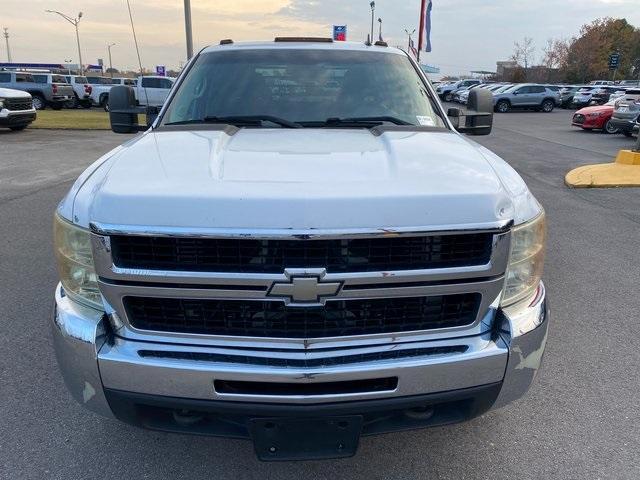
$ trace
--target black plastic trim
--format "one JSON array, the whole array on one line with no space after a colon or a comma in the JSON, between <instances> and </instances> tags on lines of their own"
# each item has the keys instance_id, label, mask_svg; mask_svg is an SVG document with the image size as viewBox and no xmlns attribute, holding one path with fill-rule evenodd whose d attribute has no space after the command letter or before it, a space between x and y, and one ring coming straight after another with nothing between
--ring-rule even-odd
<instances>
[{"instance_id":1,"label":"black plastic trim","mask_svg":"<svg viewBox=\"0 0 640 480\"><path fill-rule=\"evenodd\" d=\"M362 436L444 425L466 421L483 414L493 406L503 384L499 382L465 389L415 396L321 404L298 405L187 399L143 394L106 389L104 393L115 416L123 422L145 428L155 430L209 436L250 439L248 425L251 420L262 418L308 418L319 419L327 417L358 415L363 416ZM176 420L176 415L182 415L191 421Z\"/></svg>"}]
</instances>

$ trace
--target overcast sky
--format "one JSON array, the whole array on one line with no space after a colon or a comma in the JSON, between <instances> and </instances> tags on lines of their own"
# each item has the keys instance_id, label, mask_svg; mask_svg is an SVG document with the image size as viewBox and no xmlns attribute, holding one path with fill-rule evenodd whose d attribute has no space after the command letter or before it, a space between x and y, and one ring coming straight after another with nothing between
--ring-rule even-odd
<instances>
[{"instance_id":1,"label":"overcast sky","mask_svg":"<svg viewBox=\"0 0 640 480\"><path fill-rule=\"evenodd\" d=\"M608 16L625 18L634 25L640 26L640 0L433 0L433 52L425 57L428 63L441 66L444 74L466 73L472 70L495 70L495 60L507 59L512 54L514 41L530 35L535 41L538 60L547 38L569 37L577 33L581 25L598 17ZM0 27L9 27L13 61L63 63L65 59L78 60L73 27L61 18L44 12L46 8L74 15L81 9L84 13L80 27L84 63L93 63L103 57L107 63L107 43L118 43L112 48L114 68L133 68L137 63L125 0L0 0ZM348 24L348 40L363 41L370 27L369 0L192 0L195 47L199 48L226 38L238 40L263 40L285 35L330 36L332 24ZM175 67L185 60L183 0L130 0L140 45L143 65L149 67L159 64ZM392 45L406 45L405 27L412 31L418 25L420 0L377 0L376 18L383 18L383 36ZM6 61L5 43L0 41L0 60Z\"/></svg>"}]
</instances>

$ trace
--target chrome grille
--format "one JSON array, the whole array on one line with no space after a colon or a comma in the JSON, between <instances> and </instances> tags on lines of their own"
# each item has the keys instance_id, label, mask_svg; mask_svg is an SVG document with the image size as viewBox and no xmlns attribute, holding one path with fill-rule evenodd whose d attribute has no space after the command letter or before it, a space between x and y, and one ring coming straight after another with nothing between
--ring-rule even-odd
<instances>
[{"instance_id":1,"label":"chrome grille","mask_svg":"<svg viewBox=\"0 0 640 480\"><path fill-rule=\"evenodd\" d=\"M241 348L315 349L381 345L479 335L490 329L492 308L503 288L510 247L510 222L472 228L434 232L416 230L388 233L384 230L358 231L351 235L341 232L271 230L267 232L221 231L215 230L170 232L167 228L120 228L109 225L92 225L92 248L101 291L111 309L114 328L124 337L144 341Z\"/></svg>"},{"instance_id":2,"label":"chrome grille","mask_svg":"<svg viewBox=\"0 0 640 480\"><path fill-rule=\"evenodd\" d=\"M491 233L466 234L377 238L320 240L268 240L181 238L142 236L112 236L111 241L112 254L115 265L124 268L206 272L210 271L240 273L280 273L289 268L323 268L330 272L362 272L444 268L485 264L490 260L492 237Z\"/></svg>"}]
</instances>

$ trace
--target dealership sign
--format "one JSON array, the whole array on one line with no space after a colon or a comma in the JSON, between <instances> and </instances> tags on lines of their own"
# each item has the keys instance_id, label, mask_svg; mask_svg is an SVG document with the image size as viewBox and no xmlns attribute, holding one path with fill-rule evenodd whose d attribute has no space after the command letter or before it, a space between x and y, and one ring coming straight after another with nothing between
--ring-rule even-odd
<instances>
[{"instance_id":1,"label":"dealership sign","mask_svg":"<svg viewBox=\"0 0 640 480\"><path fill-rule=\"evenodd\" d=\"M333 28L333 40L336 41L346 41L347 39L347 26L345 25L340 26L338 25L334 25Z\"/></svg>"}]
</instances>

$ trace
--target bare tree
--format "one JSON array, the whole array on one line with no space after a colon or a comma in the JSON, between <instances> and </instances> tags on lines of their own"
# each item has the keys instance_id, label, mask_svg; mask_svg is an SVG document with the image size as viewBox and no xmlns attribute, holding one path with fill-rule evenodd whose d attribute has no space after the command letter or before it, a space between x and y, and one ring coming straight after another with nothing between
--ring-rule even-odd
<instances>
[{"instance_id":1,"label":"bare tree","mask_svg":"<svg viewBox=\"0 0 640 480\"><path fill-rule=\"evenodd\" d=\"M569 41L564 39L548 39L546 45L543 49L543 57L542 62L548 69L558 68L562 68L566 66L568 58L569 46Z\"/></svg>"},{"instance_id":2,"label":"bare tree","mask_svg":"<svg viewBox=\"0 0 640 480\"><path fill-rule=\"evenodd\" d=\"M535 50L533 39L529 37L524 37L523 42L514 42L514 52L511 59L516 62L520 65L524 67L525 77L527 74L528 68L532 61Z\"/></svg>"}]
</instances>

